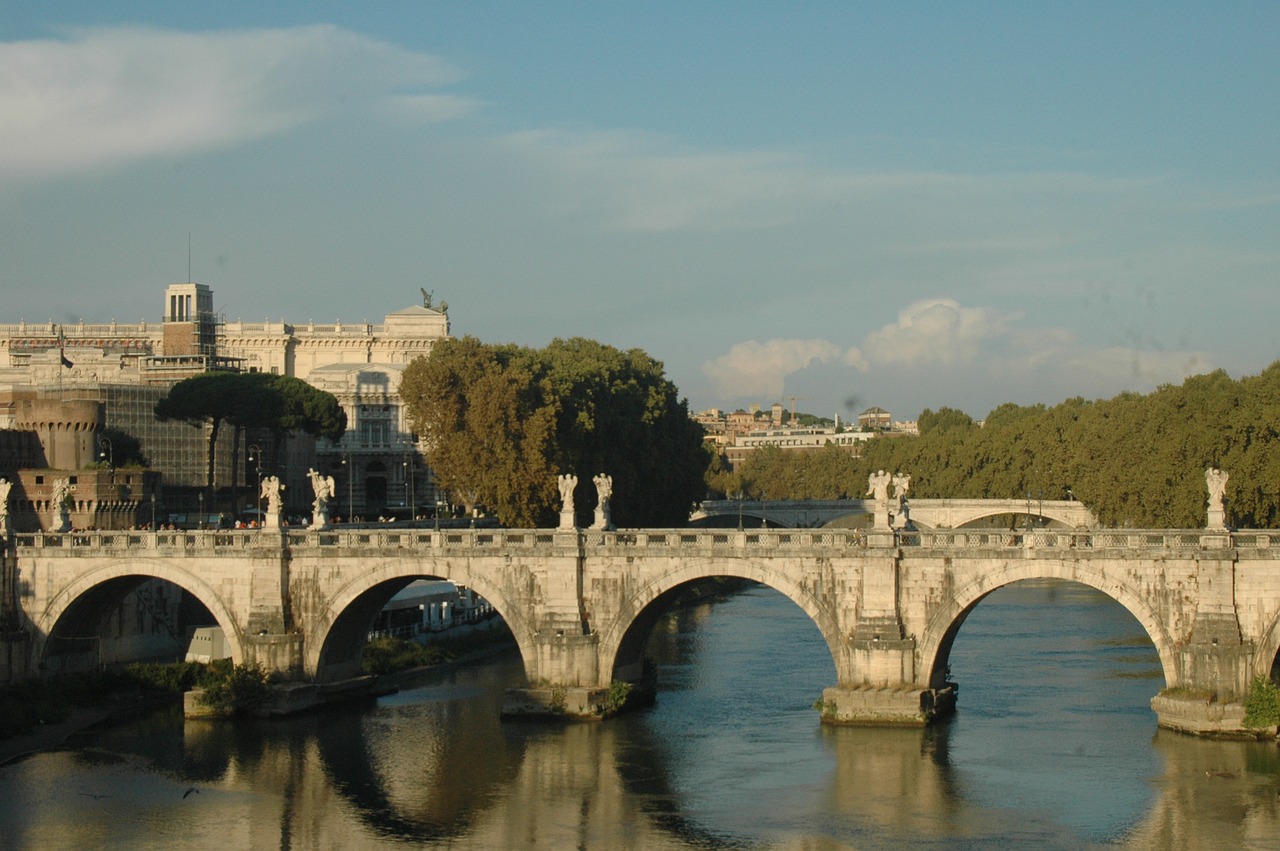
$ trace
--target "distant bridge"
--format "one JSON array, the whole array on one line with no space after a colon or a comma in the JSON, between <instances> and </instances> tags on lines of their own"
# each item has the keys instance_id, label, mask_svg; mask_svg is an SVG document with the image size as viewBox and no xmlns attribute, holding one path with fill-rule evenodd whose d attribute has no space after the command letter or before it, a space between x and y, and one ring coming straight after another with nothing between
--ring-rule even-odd
<instances>
[{"instance_id":1,"label":"distant bridge","mask_svg":"<svg viewBox=\"0 0 1280 851\"><path fill-rule=\"evenodd\" d=\"M1039 518L1070 529L1090 529L1098 527L1097 520L1083 503L1074 500L1004 499L912 499L907 502L912 525L933 529L956 528L973 525L1000 516L1012 515ZM861 499L768 501L764 500L726 500L705 500L691 517L691 521L697 523L713 517L737 517L750 518L768 525L792 528L814 528L827 526L836 520L864 518L869 523L876 501Z\"/></svg>"},{"instance_id":2,"label":"distant bridge","mask_svg":"<svg viewBox=\"0 0 1280 851\"><path fill-rule=\"evenodd\" d=\"M508 711L593 715L605 709L611 682L640 679L648 637L661 616L689 584L717 576L739 577L771 586L797 604L819 629L835 662L837 680L820 702L823 720L839 723L924 723L952 703L956 687L946 679L948 652L968 614L988 593L1017 580L1067 579L1099 589L1129 610L1154 642L1168 687L1181 686L1183 698L1159 697L1153 704L1163 726L1195 730L1239 729L1245 690L1252 676L1271 673L1280 652L1280 531L1001 529L962 528L950 530L484 530L367 529L153 532L15 533L5 541L4 588L8 619L21 625L20 642L7 635L8 652L24 654L27 671L44 674L95 667L96 657L86 652L121 599L148 578L167 579L201 602L224 631L235 662L255 661L303 681L331 682L357 675L369 625L394 594L416 578L443 578L475 590L504 617L522 654L529 687L509 695Z\"/></svg>"}]
</instances>

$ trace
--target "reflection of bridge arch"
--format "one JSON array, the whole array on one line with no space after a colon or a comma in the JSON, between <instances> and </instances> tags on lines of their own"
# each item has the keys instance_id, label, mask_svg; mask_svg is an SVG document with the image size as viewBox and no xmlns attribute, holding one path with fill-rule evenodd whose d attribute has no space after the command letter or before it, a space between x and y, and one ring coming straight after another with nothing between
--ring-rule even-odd
<instances>
[{"instance_id":1,"label":"reflection of bridge arch","mask_svg":"<svg viewBox=\"0 0 1280 851\"><path fill-rule=\"evenodd\" d=\"M796 580L792 572L784 570L776 560L746 559L718 566L702 560L682 562L674 569L657 574L622 601L612 622L600 630L599 652L603 670L614 672L615 678L632 680L638 674L643 661L644 648L655 624L681 590L694 583L718 576L750 580L768 586L796 604L818 628L839 671L845 670L840 631L835 615L816 598L806 585ZM624 671L628 676L617 676Z\"/></svg>"},{"instance_id":2,"label":"reflection of bridge arch","mask_svg":"<svg viewBox=\"0 0 1280 851\"><path fill-rule=\"evenodd\" d=\"M102 564L78 576L51 598L46 607L31 619L34 628L32 657L38 664L44 661L51 639L58 634L58 629L69 627L81 638L94 631L105 614L108 601L114 606L122 596L148 579L159 579L169 582L190 594L205 607L222 628L233 660L237 663L243 662L245 658L239 624L222 598L212 587L183 567L168 560L148 560L144 566L133 560L120 559Z\"/></svg>"},{"instance_id":3,"label":"reflection of bridge arch","mask_svg":"<svg viewBox=\"0 0 1280 851\"><path fill-rule=\"evenodd\" d=\"M470 588L486 600L506 622L526 662L535 657L532 626L521 616L524 606L513 603L506 591L490 580L496 575L491 571L473 571L465 560L444 559L440 560L398 557L363 565L358 573L350 575L344 583L334 588L326 603L306 625L304 668L320 682L358 675L369 627L375 616L393 596L416 579L444 579Z\"/></svg>"},{"instance_id":4,"label":"reflection of bridge arch","mask_svg":"<svg viewBox=\"0 0 1280 851\"><path fill-rule=\"evenodd\" d=\"M1030 562L1008 562L991 572L975 578L956 590L945 606L933 614L921 639L920 651L921 671L935 689L943 684L950 650L964 622L976 606L992 592L1012 583L1027 580L1055 579L1075 582L1092 588L1110 597L1132 614L1152 641L1159 656L1166 684L1172 686L1179 683L1177 651L1165 627L1156 615L1131 586L1108 577L1106 572L1087 564L1044 561Z\"/></svg>"}]
</instances>

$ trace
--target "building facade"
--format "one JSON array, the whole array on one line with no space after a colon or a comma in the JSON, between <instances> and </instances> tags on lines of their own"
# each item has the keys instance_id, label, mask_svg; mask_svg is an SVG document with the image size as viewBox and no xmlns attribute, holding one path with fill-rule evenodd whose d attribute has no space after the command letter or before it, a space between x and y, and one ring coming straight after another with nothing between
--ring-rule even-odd
<instances>
[{"instance_id":1,"label":"building facade","mask_svg":"<svg viewBox=\"0 0 1280 851\"><path fill-rule=\"evenodd\" d=\"M295 377L334 394L348 415L348 432L336 443L304 437L288 442L277 459L247 435L242 446L231 446L230 429L219 437L215 489L237 484L256 489L255 476L278 475L285 481L287 509L302 515L309 511L311 496L305 473L310 465L336 478L344 517L419 514L440 499L397 393L404 367L450 333L446 306L433 307L425 292L423 302L386 315L383 323L230 322L214 314L212 289L197 283L178 283L166 287L161 321L131 324L31 323L0 324L0 430L14 431L0 443L14 450L0 457L0 476L31 465L31 442L24 439L23 411L36 404L68 405L65 428L49 426L49 437L75 430L84 411L71 415L75 403L100 405L95 424L78 432L78 452L60 451L61 458L44 458L41 468L73 470L98 461L101 436L115 430L136 437L151 469L162 472L170 514L179 501L191 513L205 474L205 430L182 423L159 423L151 412L174 382L211 370L261 372Z\"/></svg>"}]
</instances>

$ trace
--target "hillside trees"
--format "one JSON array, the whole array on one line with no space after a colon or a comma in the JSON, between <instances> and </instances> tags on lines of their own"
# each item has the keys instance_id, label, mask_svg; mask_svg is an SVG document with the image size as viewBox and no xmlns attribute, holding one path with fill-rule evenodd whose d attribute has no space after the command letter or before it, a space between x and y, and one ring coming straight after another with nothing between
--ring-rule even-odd
<instances>
[{"instance_id":1,"label":"hillside trees","mask_svg":"<svg viewBox=\"0 0 1280 851\"><path fill-rule=\"evenodd\" d=\"M1234 526L1271 529L1280 525L1280 361L1257 375L1236 381L1221 371L1191 377L1180 385L1165 385L1148 394L1124 393L1105 401L1071 398L1051 407L1003 404L991 412L982 428L957 411L922 412L919 437L878 438L862 445L862 455L840 471L841 489L855 497L865 491L867 476L878 469L911 473L913 497L926 498L1064 499L1069 493L1087 504L1103 525L1142 528L1199 528L1206 522L1205 468L1216 465L1231 474L1226 493L1227 513ZM817 453L779 453L780 457L761 454L738 465L733 474L752 480L772 498L815 498L826 492L814 484L822 479L811 467L833 466Z\"/></svg>"},{"instance_id":2,"label":"hillside trees","mask_svg":"<svg viewBox=\"0 0 1280 851\"><path fill-rule=\"evenodd\" d=\"M543 349L485 344L471 337L437 343L429 356L409 365L401 382L401 394L414 426L426 441L428 459L442 488L489 507L503 523L515 526L554 525L559 506L556 475L573 472L580 479L575 501L580 525L589 524L595 500L591 477L602 472L614 477L613 520L619 526L670 526L682 524L703 492L707 457L701 445L702 429L689 418L687 406L664 375L662 364L639 350L622 351L587 339L556 340Z\"/></svg>"}]
</instances>

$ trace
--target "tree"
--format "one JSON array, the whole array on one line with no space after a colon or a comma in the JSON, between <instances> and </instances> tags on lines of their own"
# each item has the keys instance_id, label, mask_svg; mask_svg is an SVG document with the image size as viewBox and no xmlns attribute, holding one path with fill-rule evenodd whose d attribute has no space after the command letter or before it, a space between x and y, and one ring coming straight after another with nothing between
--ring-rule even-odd
<instances>
[{"instance_id":1,"label":"tree","mask_svg":"<svg viewBox=\"0 0 1280 851\"><path fill-rule=\"evenodd\" d=\"M185 421L196 427L207 427L206 488L212 496L213 490L217 439L223 422L233 423L237 428L263 426L277 420L282 412L282 404L279 395L271 390L272 376L261 373L206 372L174 384L167 396L157 402L154 411L157 419Z\"/></svg>"},{"instance_id":2,"label":"tree","mask_svg":"<svg viewBox=\"0 0 1280 851\"><path fill-rule=\"evenodd\" d=\"M453 493L472 493L507 525L532 526L553 524L559 508L556 476L561 473L577 474L579 522L588 522L594 506L590 482L594 475L605 472L614 478L613 518L618 525L676 525L683 523L696 500L704 493L707 456L702 448L702 429L689 418L687 406L663 374L662 365L639 350L623 351L586 339L557 340L541 351L508 345L488 345L470 337L437 343L429 356L408 366L399 389L415 428L425 438L428 460L442 486Z\"/></svg>"},{"instance_id":3,"label":"tree","mask_svg":"<svg viewBox=\"0 0 1280 851\"><path fill-rule=\"evenodd\" d=\"M302 430L315 435L336 439L341 437L346 425L345 414L332 394L314 388L299 379L262 373L207 372L178 382L154 407L157 419L185 421L197 427L208 427L206 487L212 498L218 434L223 424L231 424L236 430L236 439L233 443L233 470L238 453L239 435L246 428L264 428L279 434L293 430Z\"/></svg>"}]
</instances>

